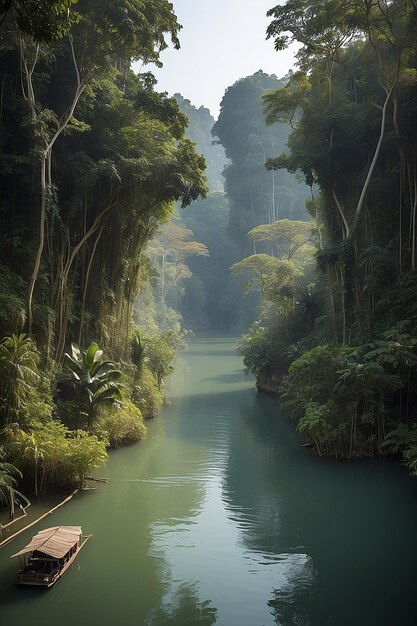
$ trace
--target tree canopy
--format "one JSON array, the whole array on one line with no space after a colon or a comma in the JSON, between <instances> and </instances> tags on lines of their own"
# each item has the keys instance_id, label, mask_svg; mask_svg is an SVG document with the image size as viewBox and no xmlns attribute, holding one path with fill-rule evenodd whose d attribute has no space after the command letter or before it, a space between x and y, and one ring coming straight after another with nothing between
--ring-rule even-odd
<instances>
[{"instance_id":1,"label":"tree canopy","mask_svg":"<svg viewBox=\"0 0 417 626\"><path fill-rule=\"evenodd\" d=\"M409 407L414 395L415 326L411 321L416 285L416 191L415 108L417 10L414 2L395 0L366 0L309 2L305 0L289 0L269 10L270 23L267 35L274 39L277 51L285 48L293 41L299 42L298 67L282 88L263 95L267 124L291 123L287 152L282 152L267 161L267 168L300 173L313 190L313 199L306 205L315 222L317 270L307 273L303 291L296 295L296 332L289 332L273 318L265 318L262 333L256 327L243 343L245 359L256 369L255 348L264 364L267 350L258 348L280 335L280 349L266 362L270 376L289 367L289 373L281 388L300 431L310 434L319 454L368 455L402 449L413 472L415 419ZM279 234L285 225L278 222L253 228L249 235L257 241L268 240L279 255ZM291 256L291 233L287 233L287 255ZM406 366L402 357L405 348L408 354Z\"/></svg>"}]
</instances>

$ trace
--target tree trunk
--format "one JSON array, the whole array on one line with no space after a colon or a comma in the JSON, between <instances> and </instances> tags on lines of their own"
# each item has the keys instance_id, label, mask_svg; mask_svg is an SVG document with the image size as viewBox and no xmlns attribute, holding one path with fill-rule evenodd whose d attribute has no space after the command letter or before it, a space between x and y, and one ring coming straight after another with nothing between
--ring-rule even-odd
<instances>
[{"instance_id":1,"label":"tree trunk","mask_svg":"<svg viewBox=\"0 0 417 626\"><path fill-rule=\"evenodd\" d=\"M32 324L33 320L32 315L32 310L33 294L40 267L41 259L44 246L45 232L46 197L46 156L45 152L42 156L40 173L41 195L41 199L39 221L39 238L37 252L31 277L29 283L27 308L28 306L28 332L30 336L32 332Z\"/></svg>"},{"instance_id":2,"label":"tree trunk","mask_svg":"<svg viewBox=\"0 0 417 626\"><path fill-rule=\"evenodd\" d=\"M29 336L32 331L33 315L32 310L34 289L39 273L45 240L46 195L52 184L52 153L54 144L65 129L73 115L81 95L86 87L86 81L81 81L71 37L70 42L74 67L76 73L77 83L73 99L69 108L51 139L48 141L41 158L41 170L40 174L41 182L41 200L39 230L39 238L37 252L33 269L29 283L27 304L28 310L28 324ZM27 96L29 101L34 109L35 103L35 97L32 84L32 75L35 65L37 59L37 55L32 69L32 73L27 71L26 78L28 91Z\"/></svg>"}]
</instances>

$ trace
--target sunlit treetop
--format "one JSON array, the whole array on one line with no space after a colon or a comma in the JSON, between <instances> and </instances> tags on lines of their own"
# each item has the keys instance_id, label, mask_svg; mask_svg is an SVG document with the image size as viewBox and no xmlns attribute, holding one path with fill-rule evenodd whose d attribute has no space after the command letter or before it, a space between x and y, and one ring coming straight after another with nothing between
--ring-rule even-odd
<instances>
[{"instance_id":1,"label":"sunlit treetop","mask_svg":"<svg viewBox=\"0 0 417 626\"><path fill-rule=\"evenodd\" d=\"M100 55L118 52L123 49L132 60L142 60L147 63L154 63L158 66L162 65L159 59L161 51L168 47L167 36L176 50L180 47L178 36L181 27L173 10L173 5L166 0L102 0L30 0L0 0L0 28L5 21L15 22L21 31L33 37L34 41L50 44L68 34L75 35L74 26L78 24L87 28L92 52L97 48L97 39L100 39Z\"/></svg>"},{"instance_id":2,"label":"sunlit treetop","mask_svg":"<svg viewBox=\"0 0 417 626\"><path fill-rule=\"evenodd\" d=\"M159 67L163 64L159 61L160 53L169 46L165 37L169 36L172 44L177 50L180 46L178 35L181 27L173 10L173 5L166 0L114 0L101 0L99 11L97 5L97 0L78 0L77 9L82 16L89 24L92 38L100 37L101 43L101 49L107 48L112 54L122 49L129 52L131 60L141 60L147 63L153 63Z\"/></svg>"},{"instance_id":3,"label":"sunlit treetop","mask_svg":"<svg viewBox=\"0 0 417 626\"><path fill-rule=\"evenodd\" d=\"M283 50L295 41L304 45L297 54L300 66L307 61L314 61L325 56L336 62L340 50L358 33L354 20L350 18L350 14L356 12L351 3L341 0L288 0L282 5L278 5L269 10L267 16L273 18L267 30L267 38L273 38L276 51Z\"/></svg>"}]
</instances>

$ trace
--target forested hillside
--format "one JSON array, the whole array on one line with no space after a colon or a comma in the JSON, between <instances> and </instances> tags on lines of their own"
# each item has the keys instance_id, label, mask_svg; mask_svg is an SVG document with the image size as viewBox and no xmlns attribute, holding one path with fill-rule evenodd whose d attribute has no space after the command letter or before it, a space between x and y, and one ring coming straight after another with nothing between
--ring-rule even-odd
<instances>
[{"instance_id":1,"label":"forested hillside","mask_svg":"<svg viewBox=\"0 0 417 626\"><path fill-rule=\"evenodd\" d=\"M178 48L178 23L171 4L165 0L99 3L82 0L75 2L38 3L34 7L19 2L1 5L1 118L0 173L2 180L0 258L0 336L6 338L0 343L2 445L9 461L25 471L26 478L33 474L36 493L51 483L62 484L80 478L89 468L104 458L104 447L138 439L145 431L141 418L154 415L161 402L161 385L175 352L179 336L172 335L146 338L133 322L132 311L138 291L145 286L151 272L146 246L160 223L166 221L177 202L182 207L206 193L205 162L185 135L187 120L174 100L155 91L155 80L150 73L135 75L130 68L132 60L158 64L160 52L170 44ZM76 457L84 446L85 461Z\"/></svg>"},{"instance_id":2,"label":"forested hillside","mask_svg":"<svg viewBox=\"0 0 417 626\"><path fill-rule=\"evenodd\" d=\"M223 146L213 142L212 131L215 121L208 108L202 107L197 108L187 99L178 93L173 96L177 102L181 112L188 117L188 123L186 131L186 136L196 144L196 149L199 154L203 154L206 160L206 169L205 174L209 191L212 193L224 191L224 184L223 171L227 161Z\"/></svg>"},{"instance_id":3,"label":"forested hillside","mask_svg":"<svg viewBox=\"0 0 417 626\"><path fill-rule=\"evenodd\" d=\"M416 463L417 422L415 418L417 346L416 265L417 161L416 144L417 10L414 2L323 1L291 0L270 9L268 34L279 52L296 40L300 45L297 70L280 79L260 71L238 80L225 91L217 122L206 107L198 108L178 93L173 98L158 92L152 72L133 73L131 62L160 65L160 54L169 44L177 48L180 28L172 5L165 0L99 3L91 1L40 3L35 7L17 1L1 5L1 43L0 174L2 180L0 250L0 428L0 462L6 462L9 488L22 469L37 494L51 487L74 483L105 458L105 448L137 440L146 434L143 419L155 415L163 400L162 388L186 329L245 330L239 345L246 365L256 375L259 388L283 395L299 431L308 434L319 454L352 458L403 451L412 470Z\"/></svg>"},{"instance_id":4,"label":"forested hillside","mask_svg":"<svg viewBox=\"0 0 417 626\"><path fill-rule=\"evenodd\" d=\"M257 374L260 385L275 389L289 365L289 372L281 388L299 430L309 435L319 454L348 456L378 454L403 449L412 470L416 462L416 427L415 402L417 350L416 325L416 197L416 142L417 10L414 2L311 2L291 0L270 10L269 37L274 39L277 50L283 49L294 39L301 43L297 69L286 85L264 96L267 123L291 122L293 129L289 138L290 151L267 161L268 170L300 172L308 184L319 187L308 207L311 217L316 270L310 264L307 272L296 262L266 275L262 289L268 317L243 340L242 349L247 363ZM285 278L275 280L279 270Z\"/></svg>"},{"instance_id":5,"label":"forested hillside","mask_svg":"<svg viewBox=\"0 0 417 626\"><path fill-rule=\"evenodd\" d=\"M265 168L265 161L285 150L290 128L287 123L278 123L268 127L265 121L263 111L262 95L286 84L286 79L279 79L259 71L253 75L241 79L227 89L223 98L219 118L213 128L212 135L224 147L226 155L230 161L224 171L226 192L229 202L229 235L237 246L241 257L251 251L252 246L247 234L253 227L280 219L306 219L305 202L309 195L308 187L286 171L268 172Z\"/></svg>"},{"instance_id":6,"label":"forested hillside","mask_svg":"<svg viewBox=\"0 0 417 626\"><path fill-rule=\"evenodd\" d=\"M140 0L0 0L0 603L1 623L40 624L57 615L61 625L234 626L410 626L416 622L417 332L417 0L276 0L242 1Z\"/></svg>"},{"instance_id":7,"label":"forested hillside","mask_svg":"<svg viewBox=\"0 0 417 626\"><path fill-rule=\"evenodd\" d=\"M223 147L215 143L211 133L215 122L208 109L203 107L197 108L177 93L175 97L181 110L190 120L185 134L196 143L196 149L204 155L207 165L206 175L209 192L207 198L198 200L181 212L180 217L185 227L191 230L195 239L206 246L208 254L204 256L193 255L187 262L191 274L186 281L183 297L179 303L185 326L194 330L209 329L230 329L236 321L236 314L230 305L231 297L240 297L240 290L230 281L229 268L237 257L237 250L227 231L229 216L229 206L228 199L224 191L224 182L223 171L227 162Z\"/></svg>"},{"instance_id":8,"label":"forested hillside","mask_svg":"<svg viewBox=\"0 0 417 626\"><path fill-rule=\"evenodd\" d=\"M213 138L222 145L229 160L224 169L225 189L228 206L227 232L233 255L229 258L233 266L226 296L227 308L232 313L232 326L240 331L245 330L259 316L260 291L252 280L254 267L240 266L236 272L236 265L249 254L264 253L275 255L270 242L251 237L252 229L265 224L272 224L278 220L308 220L305 203L311 192L306 184L293 173L282 171L269 173L265 167L266 160L287 149L287 143L290 127L286 121L269 127L265 121L262 98L265 93L286 84L286 79L278 79L259 70L253 75L241 79L227 89L221 103L220 115L212 130Z\"/></svg>"},{"instance_id":9,"label":"forested hillside","mask_svg":"<svg viewBox=\"0 0 417 626\"><path fill-rule=\"evenodd\" d=\"M196 240L206 244L208 256L194 255L186 261L192 275L184 282L184 293L179 305L186 325L192 328L245 329L255 319L259 296L255 291L241 293L246 281L230 274L230 267L241 260L245 253L254 249L271 251L270 244L259 241L255 244L249 233L250 229L266 222L271 223L279 219L308 220L304 204L311 193L307 185L292 173L284 171L269 173L265 167L265 161L286 148L290 128L287 122L268 127L264 119L262 94L287 82L259 71L254 75L241 79L227 89L221 104L219 119L216 123L204 107L197 108L177 94L176 98L182 111L189 117L187 136L196 142L197 150L203 153L207 161L207 178L210 192L207 199L197 201L180 214L184 225L191 230Z\"/></svg>"}]
</instances>

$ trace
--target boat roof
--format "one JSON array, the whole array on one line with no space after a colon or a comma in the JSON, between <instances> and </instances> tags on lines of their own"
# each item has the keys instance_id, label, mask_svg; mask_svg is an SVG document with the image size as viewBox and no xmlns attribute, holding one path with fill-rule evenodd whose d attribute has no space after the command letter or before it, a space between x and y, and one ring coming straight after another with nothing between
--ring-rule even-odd
<instances>
[{"instance_id":1,"label":"boat roof","mask_svg":"<svg viewBox=\"0 0 417 626\"><path fill-rule=\"evenodd\" d=\"M21 550L11 557L19 556L36 550L55 558L61 558L79 541L82 531L81 526L58 526L46 529L39 532L33 537L30 543Z\"/></svg>"}]
</instances>

